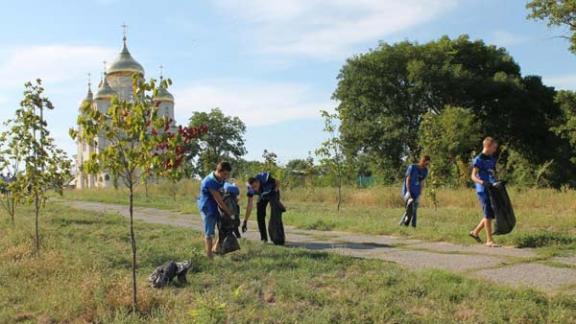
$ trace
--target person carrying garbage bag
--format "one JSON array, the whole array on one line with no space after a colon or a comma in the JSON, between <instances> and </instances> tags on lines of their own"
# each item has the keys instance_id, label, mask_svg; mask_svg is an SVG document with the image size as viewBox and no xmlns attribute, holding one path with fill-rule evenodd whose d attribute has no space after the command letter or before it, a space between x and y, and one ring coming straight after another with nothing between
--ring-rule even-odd
<instances>
[{"instance_id":1,"label":"person carrying garbage bag","mask_svg":"<svg viewBox=\"0 0 576 324\"><path fill-rule=\"evenodd\" d=\"M261 241L268 242L268 233L274 245L284 245L285 241L285 236L282 218L282 213L286 210L280 199L280 183L267 172L262 172L253 177L249 178L247 186L247 193L248 201L246 209L245 218L242 227L244 233L247 229L247 222L253 208L253 202L255 194L259 196L257 204L257 218L258 228L260 233ZM268 232L267 234L265 218L266 216L266 210L269 203L271 207L271 215L268 227Z\"/></svg>"},{"instance_id":2,"label":"person carrying garbage bag","mask_svg":"<svg viewBox=\"0 0 576 324\"><path fill-rule=\"evenodd\" d=\"M400 225L409 226L410 224L415 228L417 224L417 212L420 196L423 190L425 180L428 175L428 169L431 159L429 155L423 155L418 164L412 164L407 168L402 188L402 197L405 203L405 211L400 221Z\"/></svg>"},{"instance_id":3,"label":"person carrying garbage bag","mask_svg":"<svg viewBox=\"0 0 576 324\"><path fill-rule=\"evenodd\" d=\"M483 148L481 153L474 158L471 178L475 185L476 192L481 206L484 217L474 230L470 231L468 235L481 244L479 233L484 229L486 233L486 246L491 247L500 247L494 242L493 235L505 234L511 231L516 222L510 201L503 182L498 182L496 175L496 167L497 161L496 154L498 147L498 143L491 137L486 137L483 141ZM496 227L493 231L493 221L496 217Z\"/></svg>"}]
</instances>

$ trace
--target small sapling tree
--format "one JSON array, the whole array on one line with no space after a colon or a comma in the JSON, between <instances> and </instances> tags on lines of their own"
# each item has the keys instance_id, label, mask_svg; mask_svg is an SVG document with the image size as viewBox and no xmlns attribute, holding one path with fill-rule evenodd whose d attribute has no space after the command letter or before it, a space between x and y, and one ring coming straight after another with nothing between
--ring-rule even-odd
<instances>
[{"instance_id":1,"label":"small sapling tree","mask_svg":"<svg viewBox=\"0 0 576 324\"><path fill-rule=\"evenodd\" d=\"M320 159L320 163L321 167L330 173L334 178L337 189L337 210L340 211L342 200L343 171L344 163L342 144L336 124L338 118L338 114L331 114L326 111L321 111L321 115L324 120L324 131L328 133L329 138L321 144L320 148L316 149L316 154Z\"/></svg>"},{"instance_id":2,"label":"small sapling tree","mask_svg":"<svg viewBox=\"0 0 576 324\"><path fill-rule=\"evenodd\" d=\"M79 131L70 130L71 138L89 142L100 136L108 144L85 161L81 167L83 171L94 174L106 172L116 179L128 189L129 197L129 227L131 247L132 303L132 311L137 312L137 285L136 281L137 251L136 239L133 220L134 191L143 176L168 175L182 160L186 152L179 150L183 143L191 141L205 131L205 128L186 129L186 132L172 133L173 121L159 114L158 104L152 99L159 89L155 80L147 82L135 75L133 79L133 99L128 101L113 97L109 109L104 112L92 108L89 103L81 107L82 113L78 119ZM160 86L167 88L171 80L163 80Z\"/></svg>"},{"instance_id":3,"label":"small sapling tree","mask_svg":"<svg viewBox=\"0 0 576 324\"><path fill-rule=\"evenodd\" d=\"M29 82L25 84L24 97L15 113L15 117L7 121L9 136L3 134L4 138L9 138L7 150L3 152L4 160L13 165L14 173L8 187L12 196L12 205L19 201L34 205L35 218L34 223L34 248L37 255L40 250L40 237L39 220L40 212L48 197L48 191L54 189L61 194L65 184L70 178L71 161L67 157L64 151L56 147L54 141L50 136L44 116L44 109L53 110L53 106L49 99L44 95L44 90L40 78L34 83ZM21 170L17 169L21 166Z\"/></svg>"}]
</instances>

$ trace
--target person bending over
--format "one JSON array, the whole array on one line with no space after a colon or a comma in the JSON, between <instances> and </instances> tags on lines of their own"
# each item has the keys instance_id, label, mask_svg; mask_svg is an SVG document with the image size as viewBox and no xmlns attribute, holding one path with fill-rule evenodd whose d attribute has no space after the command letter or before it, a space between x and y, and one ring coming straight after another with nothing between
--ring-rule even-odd
<instances>
[{"instance_id":1,"label":"person bending over","mask_svg":"<svg viewBox=\"0 0 576 324\"><path fill-rule=\"evenodd\" d=\"M203 179L200 186L200 193L198 199L198 207L204 224L205 244L206 254L209 259L213 259L213 249L214 245L215 229L220 217L218 206L225 213L228 215L232 215L232 213L224 202L222 197L221 190L225 183L225 181L229 176L232 169L230 162L219 162L215 171L212 172Z\"/></svg>"},{"instance_id":2,"label":"person bending over","mask_svg":"<svg viewBox=\"0 0 576 324\"><path fill-rule=\"evenodd\" d=\"M496 168L497 160L495 156L498 148L498 143L491 137L486 137L483 141L483 146L482 153L477 156L473 159L473 166L471 178L475 185L476 192L481 206L484 217L474 230L469 233L470 236L480 243L482 242L479 236L480 231L484 229L486 233L486 245L490 247L498 247L493 240L492 231L492 222L495 216L490 200L488 190L496 181Z\"/></svg>"},{"instance_id":3,"label":"person bending over","mask_svg":"<svg viewBox=\"0 0 576 324\"><path fill-rule=\"evenodd\" d=\"M419 199L424 187L424 182L428 175L428 167L431 160L429 155L423 155L418 164L412 164L407 168L404 181L403 180L402 194L403 198L406 203L411 199L412 199L411 219L409 215L405 212L400 223L408 226L408 220L411 220L411 227L416 227L417 221L417 210L419 202Z\"/></svg>"},{"instance_id":4,"label":"person bending over","mask_svg":"<svg viewBox=\"0 0 576 324\"><path fill-rule=\"evenodd\" d=\"M286 210L280 201L279 182L271 176L269 172L262 172L253 177L249 178L247 188L247 195L248 199L245 216L242 227L244 233L247 229L247 222L253 208L253 204L254 196L258 194L259 198L257 204L257 220L259 232L261 237L261 241L266 242L268 241L265 218L266 218L266 211L268 204L277 203L280 208L284 211Z\"/></svg>"}]
</instances>

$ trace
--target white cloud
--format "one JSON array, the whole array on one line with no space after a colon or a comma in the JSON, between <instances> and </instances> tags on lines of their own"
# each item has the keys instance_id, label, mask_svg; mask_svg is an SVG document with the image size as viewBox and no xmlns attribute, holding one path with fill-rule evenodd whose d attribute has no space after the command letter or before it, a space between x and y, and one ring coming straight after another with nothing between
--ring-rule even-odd
<instances>
[{"instance_id":1,"label":"white cloud","mask_svg":"<svg viewBox=\"0 0 576 324\"><path fill-rule=\"evenodd\" d=\"M327 109L335 104L329 100L329 92L323 97L318 96L311 88L302 85L290 83L273 83L257 82L250 80L216 80L214 81L201 81L173 91L176 99L175 113L178 120L183 123L191 116L192 111L208 111L212 108L219 107L225 114L239 117L249 126L259 126L273 124L285 121L319 117L319 109Z\"/></svg>"},{"instance_id":2,"label":"white cloud","mask_svg":"<svg viewBox=\"0 0 576 324\"><path fill-rule=\"evenodd\" d=\"M248 37L254 37L260 51L277 54L293 54L327 58L338 58L349 54L355 45L370 42L429 21L453 8L459 0L291 0L275 1L265 0L215 0L216 4L228 15L242 19L251 26Z\"/></svg>"},{"instance_id":3,"label":"white cloud","mask_svg":"<svg viewBox=\"0 0 576 324\"><path fill-rule=\"evenodd\" d=\"M553 86L558 89L567 90L576 90L576 74L568 74L566 75L562 75L550 76L548 77L544 76L543 79L544 84L551 86Z\"/></svg>"},{"instance_id":4,"label":"white cloud","mask_svg":"<svg viewBox=\"0 0 576 324\"><path fill-rule=\"evenodd\" d=\"M117 51L109 48L94 46L52 45L40 45L36 46L30 46L13 48L6 51L6 55L0 58L0 87L21 87L24 82L40 78L52 84L81 79L85 80L87 71L102 71L102 60L113 58Z\"/></svg>"}]
</instances>

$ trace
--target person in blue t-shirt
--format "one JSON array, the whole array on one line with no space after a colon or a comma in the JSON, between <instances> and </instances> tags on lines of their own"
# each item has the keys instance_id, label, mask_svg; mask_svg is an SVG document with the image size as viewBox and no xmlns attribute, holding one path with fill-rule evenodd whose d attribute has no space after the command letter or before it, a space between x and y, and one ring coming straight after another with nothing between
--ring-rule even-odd
<instances>
[{"instance_id":1,"label":"person in blue t-shirt","mask_svg":"<svg viewBox=\"0 0 576 324\"><path fill-rule=\"evenodd\" d=\"M429 155L423 155L418 164L412 164L407 168L402 188L402 197L407 204L410 199L412 199L412 212L411 223L412 227L416 227L417 221L417 210L419 202L419 199L424 187L424 182L428 175L428 169L431 159ZM409 216L405 212L400 223L408 226L408 222L404 220Z\"/></svg>"},{"instance_id":2,"label":"person in blue t-shirt","mask_svg":"<svg viewBox=\"0 0 576 324\"><path fill-rule=\"evenodd\" d=\"M259 196L257 204L257 221L261 239L261 241L266 242L268 241L265 218L266 218L266 208L269 203L277 203L283 212L285 210L284 206L280 203L279 182L274 178L273 178L269 172L262 172L253 177L249 178L247 188L247 195L248 199L244 221L241 229L245 232L247 228L247 222L253 208L253 199L255 195Z\"/></svg>"},{"instance_id":3,"label":"person in blue t-shirt","mask_svg":"<svg viewBox=\"0 0 576 324\"><path fill-rule=\"evenodd\" d=\"M482 153L475 157L472 164L473 168L471 178L475 185L476 192L483 212L483 219L469 235L477 241L481 242L479 234L483 228L486 232L486 245L490 247L497 247L498 245L494 243L492 235L492 221L495 216L490 200L488 190L496 181L496 168L497 160L495 155L498 148L498 143L491 137L486 137L483 142L483 148Z\"/></svg>"},{"instance_id":4,"label":"person in blue t-shirt","mask_svg":"<svg viewBox=\"0 0 576 324\"><path fill-rule=\"evenodd\" d=\"M213 250L214 244L215 228L220 217L218 206L225 213L232 216L232 211L229 210L222 198L221 190L225 183L225 181L229 176L232 169L230 162L220 162L217 166L215 171L206 176L202 181L200 187L200 193L198 199L198 206L204 225L205 243L206 253L209 259L213 259Z\"/></svg>"}]
</instances>

